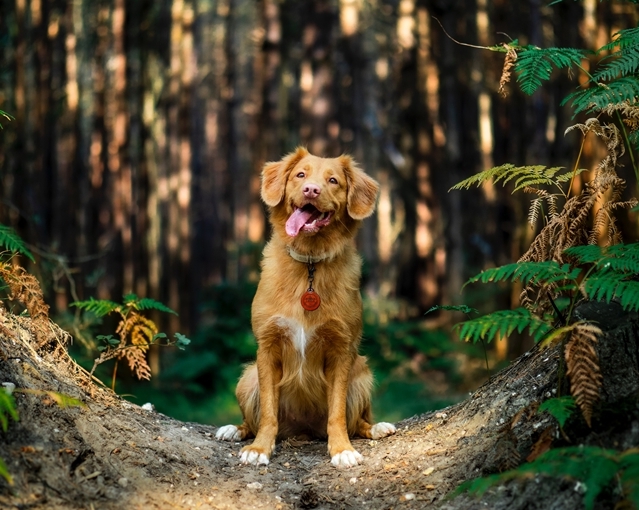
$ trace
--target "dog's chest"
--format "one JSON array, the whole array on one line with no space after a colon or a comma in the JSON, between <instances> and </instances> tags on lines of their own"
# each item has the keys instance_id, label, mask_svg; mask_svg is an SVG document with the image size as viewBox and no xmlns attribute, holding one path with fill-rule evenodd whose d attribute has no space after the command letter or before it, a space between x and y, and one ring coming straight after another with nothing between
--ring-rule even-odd
<instances>
[{"instance_id":1,"label":"dog's chest","mask_svg":"<svg viewBox=\"0 0 639 510\"><path fill-rule=\"evenodd\" d=\"M287 339L296 351L303 356L305 353L308 345L312 336L313 328L305 327L299 322L292 318L282 317L278 317L277 321L279 326L286 332Z\"/></svg>"}]
</instances>

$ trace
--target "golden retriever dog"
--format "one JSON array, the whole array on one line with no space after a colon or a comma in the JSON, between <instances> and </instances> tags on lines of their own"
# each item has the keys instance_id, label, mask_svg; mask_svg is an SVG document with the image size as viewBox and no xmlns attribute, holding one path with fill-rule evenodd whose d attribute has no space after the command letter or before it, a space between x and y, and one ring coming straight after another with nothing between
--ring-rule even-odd
<instances>
[{"instance_id":1,"label":"golden retriever dog","mask_svg":"<svg viewBox=\"0 0 639 510\"><path fill-rule=\"evenodd\" d=\"M395 427L389 423L372 424L370 394L373 382L366 360L358 351L362 330L362 303L360 293L361 260L356 251L354 238L362 220L373 213L379 187L377 182L363 172L349 156L323 158L312 155L304 148L299 148L278 162L268 163L263 167L261 197L269 208L272 237L264 249L260 282L252 306L252 328L258 344L257 361L246 368L237 385L236 394L244 419L240 426L230 425L221 427L216 434L217 439L236 441L254 437L254 442L241 449L241 461L246 464L268 464L277 439L298 436L328 438L328 448L332 464L338 467L350 467L360 463L363 457L353 448L349 436L377 439L395 433Z\"/></svg>"}]
</instances>

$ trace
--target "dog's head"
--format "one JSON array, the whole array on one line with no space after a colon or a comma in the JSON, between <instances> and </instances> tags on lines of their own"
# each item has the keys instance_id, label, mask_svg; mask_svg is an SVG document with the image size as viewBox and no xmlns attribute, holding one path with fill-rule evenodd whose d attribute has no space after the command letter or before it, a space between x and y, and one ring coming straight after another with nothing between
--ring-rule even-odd
<instances>
[{"instance_id":1,"label":"dog's head","mask_svg":"<svg viewBox=\"0 0 639 510\"><path fill-rule=\"evenodd\" d=\"M271 221L277 233L291 238L308 238L312 236L326 237L330 235L334 237L339 233L352 237L359 221L373 214L379 187L378 183L362 171L350 156L345 155L335 158L323 158L312 155L303 147L296 150L279 161L266 164L263 169L261 194L263 201L271 208Z\"/></svg>"}]
</instances>

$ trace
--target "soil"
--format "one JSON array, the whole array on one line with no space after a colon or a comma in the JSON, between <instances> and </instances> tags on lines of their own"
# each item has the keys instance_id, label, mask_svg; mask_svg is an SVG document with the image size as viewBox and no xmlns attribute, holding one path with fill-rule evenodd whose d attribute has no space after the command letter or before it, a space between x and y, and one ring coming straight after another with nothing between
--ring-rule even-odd
<instances>
[{"instance_id":1,"label":"soil","mask_svg":"<svg viewBox=\"0 0 639 510\"><path fill-rule=\"evenodd\" d=\"M573 480L546 480L538 478L512 482L489 491L482 499L464 494L451 499L450 494L462 481L518 466L545 437L562 442L554 417L536 411L540 402L556 394L559 348L532 349L458 405L398 422L398 434L378 441L355 439L353 445L365 457L362 466L340 470L331 466L325 442L290 439L279 443L268 467L244 466L237 459L241 444L216 441L216 427L179 421L125 401L93 381L66 353L67 334L51 323L47 341L43 342L30 319L0 311L0 383L13 383L20 421L11 420L7 433L0 432L0 454L13 478L13 485L0 481L0 508L95 509L235 509L352 508L375 509L435 507L450 510L472 508L581 509L583 496ZM624 401L639 392L639 353L636 316L611 308L581 311L587 316L597 313L608 338L621 338L621 353L599 351L601 364L609 363L615 378L609 384L605 375L602 395L607 403ZM632 412L606 420L597 417L591 430L578 420L569 431L571 442L626 449L639 444L639 419L634 398ZM620 496L611 493L597 501L600 508L612 508ZM82 401L82 406L60 406L59 393Z\"/></svg>"}]
</instances>

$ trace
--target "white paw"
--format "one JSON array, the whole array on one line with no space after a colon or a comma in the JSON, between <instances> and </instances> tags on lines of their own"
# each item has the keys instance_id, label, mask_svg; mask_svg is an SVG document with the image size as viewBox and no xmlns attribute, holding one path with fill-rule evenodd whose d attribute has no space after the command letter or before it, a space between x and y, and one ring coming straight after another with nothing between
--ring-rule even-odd
<instances>
[{"instance_id":1,"label":"white paw","mask_svg":"<svg viewBox=\"0 0 639 510\"><path fill-rule=\"evenodd\" d=\"M239 441L242 439L238 429L235 425L227 425L219 428L216 434L216 439L227 441Z\"/></svg>"},{"instance_id":2,"label":"white paw","mask_svg":"<svg viewBox=\"0 0 639 510\"><path fill-rule=\"evenodd\" d=\"M353 467L357 465L362 462L363 458L361 454L354 450L345 450L337 454L332 457L331 462L333 465L339 468L346 468Z\"/></svg>"},{"instance_id":3,"label":"white paw","mask_svg":"<svg viewBox=\"0 0 639 510\"><path fill-rule=\"evenodd\" d=\"M376 440L396 433L396 428L393 424L385 422L380 422L374 425L373 425L371 429L371 433L372 439Z\"/></svg>"},{"instance_id":4,"label":"white paw","mask_svg":"<svg viewBox=\"0 0 639 510\"><path fill-rule=\"evenodd\" d=\"M242 452L240 459L242 463L247 464L259 465L262 464L266 465L269 464L269 458L265 454L250 450L247 450Z\"/></svg>"}]
</instances>

